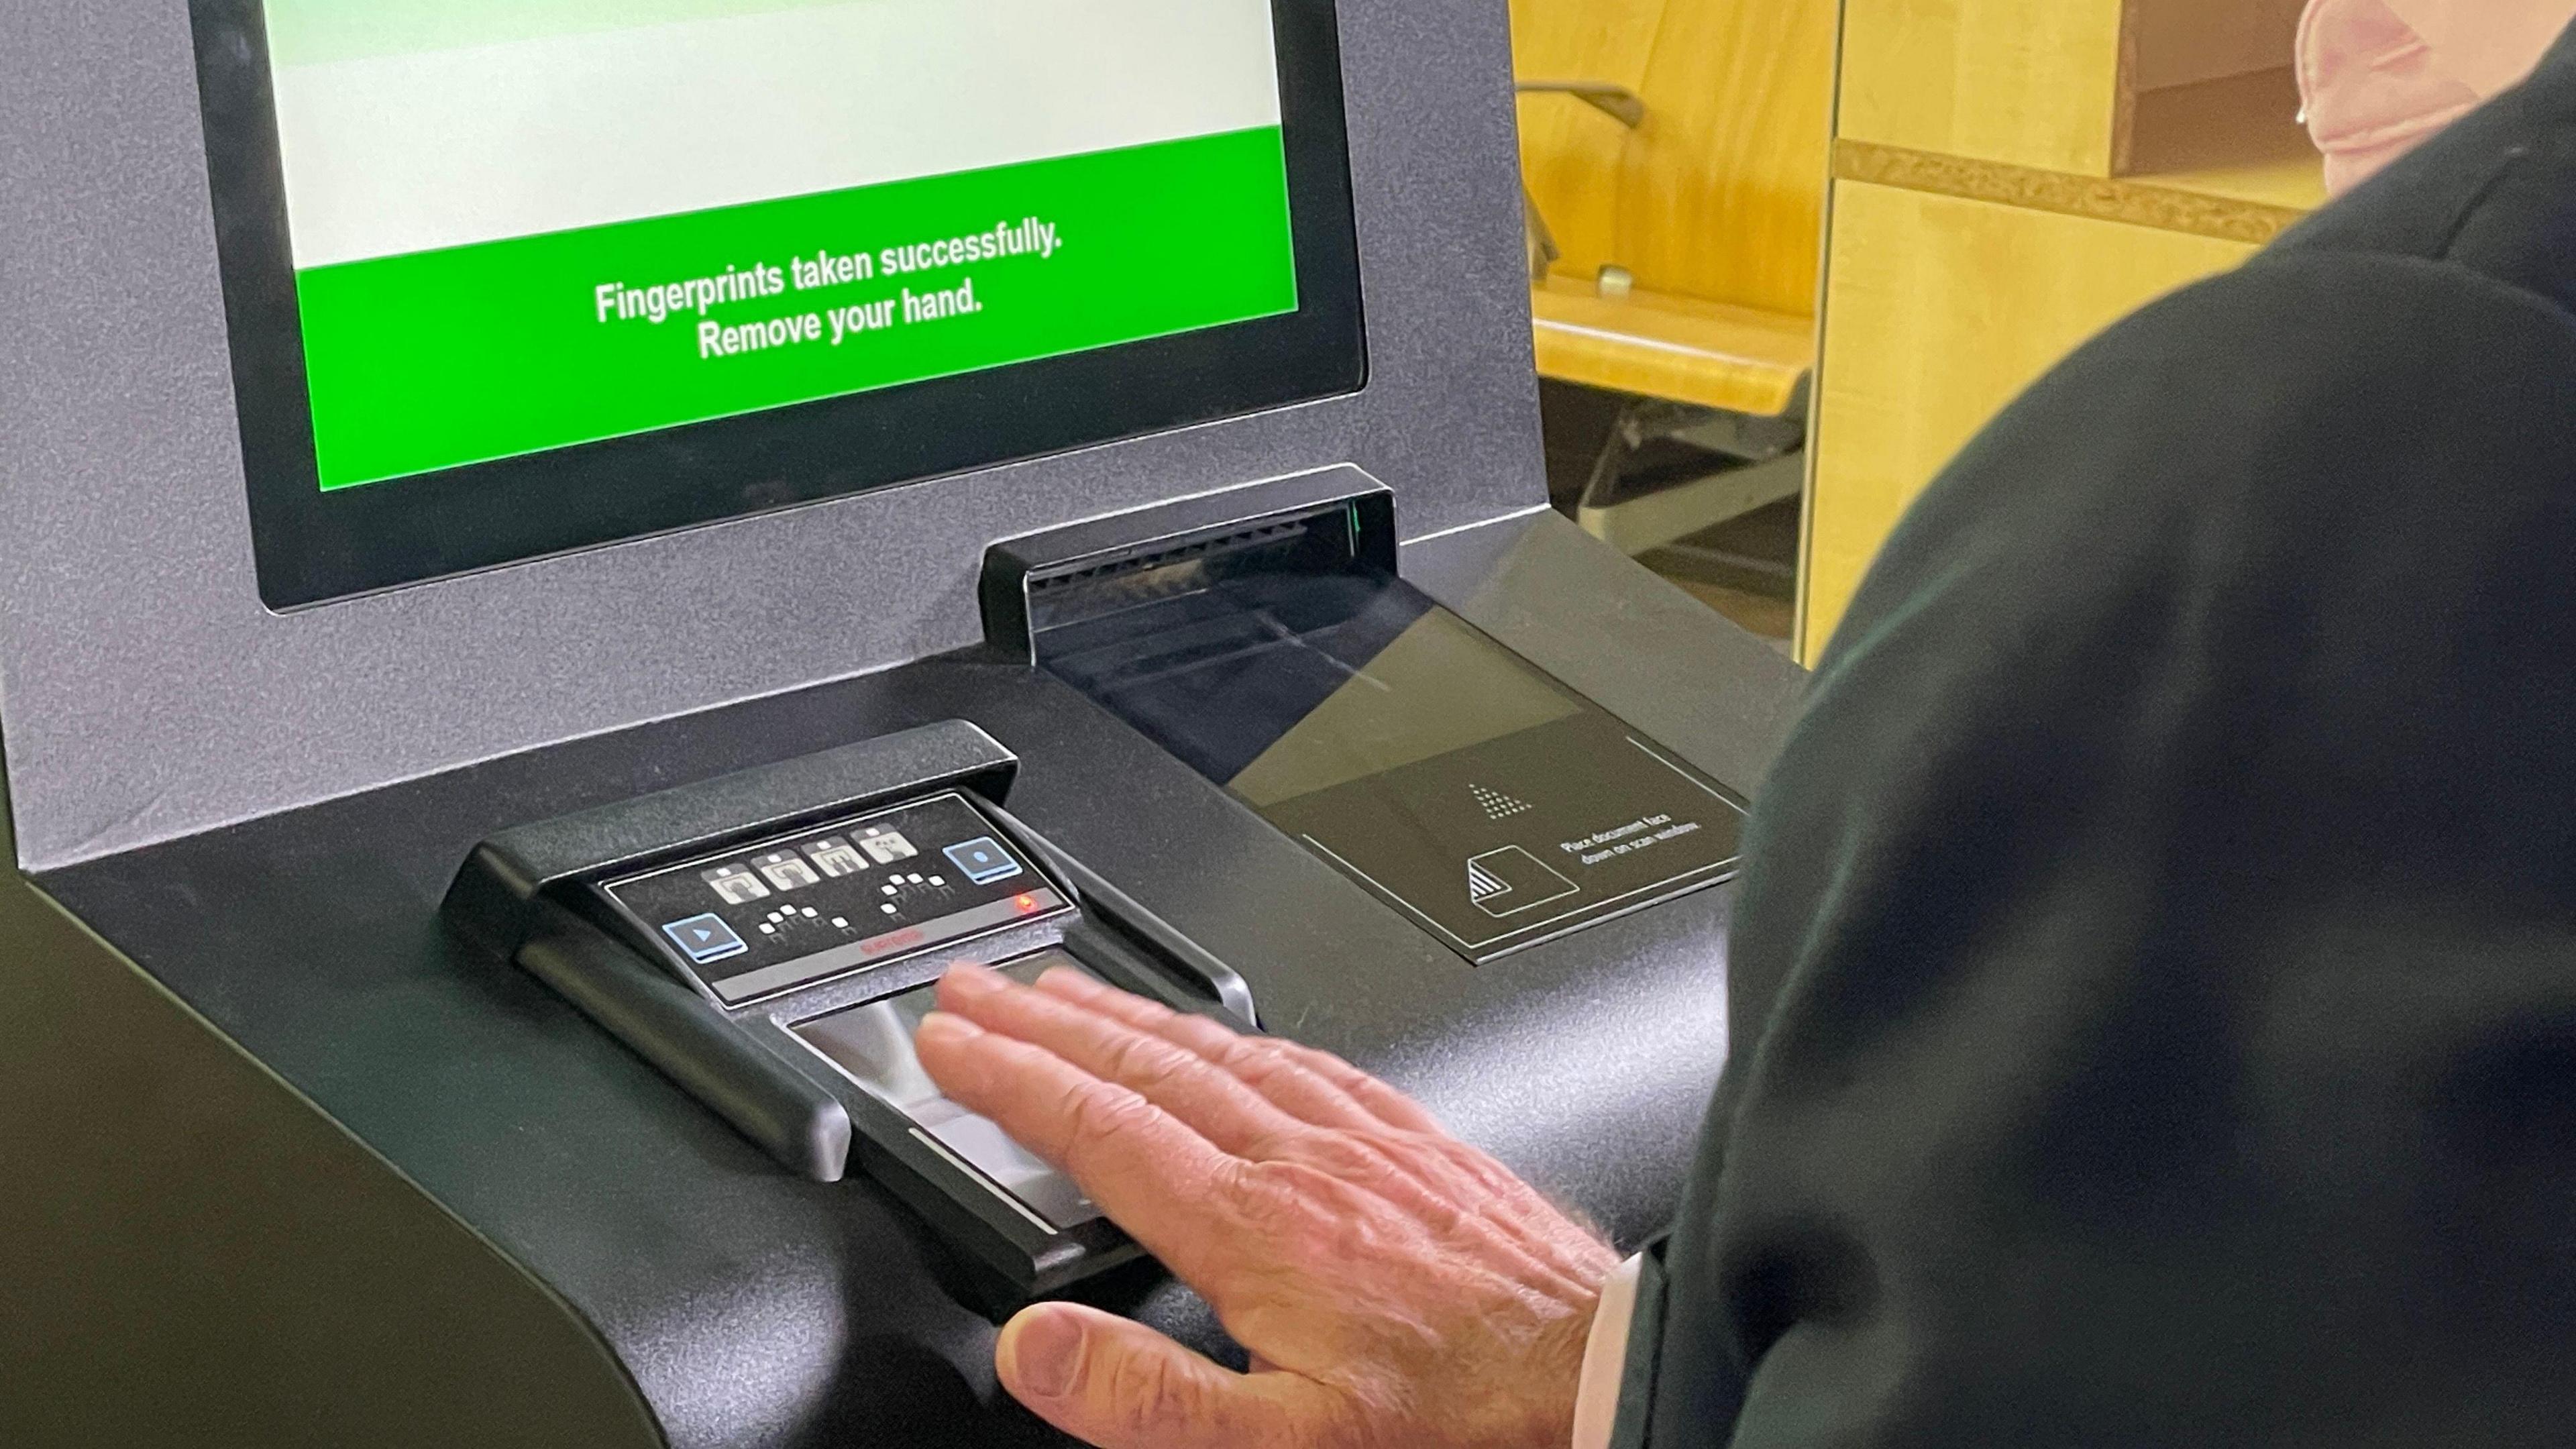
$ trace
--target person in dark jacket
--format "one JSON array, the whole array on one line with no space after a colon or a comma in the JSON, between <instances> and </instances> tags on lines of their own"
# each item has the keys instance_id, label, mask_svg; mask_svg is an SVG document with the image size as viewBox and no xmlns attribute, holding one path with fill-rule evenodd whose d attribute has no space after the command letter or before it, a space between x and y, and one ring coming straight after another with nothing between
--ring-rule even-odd
<instances>
[{"instance_id":1,"label":"person in dark jacket","mask_svg":"<svg viewBox=\"0 0 2576 1449\"><path fill-rule=\"evenodd\" d=\"M952 979L920 1046L948 1091L1063 1163L1215 1308L1255 1358L1235 1375L1118 1320L1059 1304L1028 1310L1001 1337L1002 1380L1044 1417L1102 1445L1567 1445L1580 1434L1659 1449L1713 1446L2541 1445L2576 1440L2576 42L2562 41L2535 74L2230 274L2152 306L2080 351L1987 428L1912 511L1860 593L1758 807L1730 961L1737 1038L1673 1235L1631 1267L1380 1084L1301 1048L1240 1040L1072 980L1032 992L971 973Z\"/></svg>"}]
</instances>

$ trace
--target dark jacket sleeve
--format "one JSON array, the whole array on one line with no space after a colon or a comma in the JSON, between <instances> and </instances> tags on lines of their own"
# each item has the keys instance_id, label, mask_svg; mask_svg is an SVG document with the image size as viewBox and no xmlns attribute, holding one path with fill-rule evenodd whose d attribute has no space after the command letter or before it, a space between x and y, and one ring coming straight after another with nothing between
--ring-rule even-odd
<instances>
[{"instance_id":1,"label":"dark jacket sleeve","mask_svg":"<svg viewBox=\"0 0 2576 1449\"><path fill-rule=\"evenodd\" d=\"M2576 278L2576 68L2564 53L2534 82L2241 271L2154 306L2076 354L1977 439L1908 517L1859 596L1759 806L1733 946L1730 999L1750 1048L1729 1063L1622 1403L1625 1442L1683 1447L2564 1444L2576 1430L2576 323L2562 304Z\"/></svg>"}]
</instances>

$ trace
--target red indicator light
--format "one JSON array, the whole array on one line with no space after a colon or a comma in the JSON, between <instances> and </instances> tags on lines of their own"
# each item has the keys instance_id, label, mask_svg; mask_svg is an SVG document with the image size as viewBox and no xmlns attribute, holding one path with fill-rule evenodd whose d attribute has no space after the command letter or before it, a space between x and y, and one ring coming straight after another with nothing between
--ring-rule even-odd
<instances>
[{"instance_id":1,"label":"red indicator light","mask_svg":"<svg viewBox=\"0 0 2576 1449\"><path fill-rule=\"evenodd\" d=\"M1037 901L1033 895L1024 894L1017 897L1015 901L1016 908L1023 913L1031 912L1037 909Z\"/></svg>"}]
</instances>

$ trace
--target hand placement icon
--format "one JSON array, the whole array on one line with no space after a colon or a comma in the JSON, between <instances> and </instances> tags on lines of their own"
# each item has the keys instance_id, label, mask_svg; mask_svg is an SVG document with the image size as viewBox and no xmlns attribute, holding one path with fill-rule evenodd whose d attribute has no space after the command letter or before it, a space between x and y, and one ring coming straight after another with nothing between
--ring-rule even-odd
<instances>
[{"instance_id":1,"label":"hand placement icon","mask_svg":"<svg viewBox=\"0 0 2576 1449\"><path fill-rule=\"evenodd\" d=\"M996 1348L1001 1382L1037 1415L1101 1449L1555 1449L1569 1444L1585 1342L1616 1253L1492 1159L1456 1139L1403 1094L1331 1056L1276 1039L1247 1037L1058 969L1027 988L980 967L953 970L916 1037L920 1060L946 1093L1068 1172L1106 1212L1208 1302L1253 1359L1250 1374L1235 1374L1138 1324L1073 1304L1037 1304L1007 1324Z\"/></svg>"}]
</instances>

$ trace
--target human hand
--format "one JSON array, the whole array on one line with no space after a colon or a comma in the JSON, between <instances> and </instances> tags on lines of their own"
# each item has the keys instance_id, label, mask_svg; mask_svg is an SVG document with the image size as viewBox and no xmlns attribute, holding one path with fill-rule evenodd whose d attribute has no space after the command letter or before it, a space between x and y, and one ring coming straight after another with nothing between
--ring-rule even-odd
<instances>
[{"instance_id":1,"label":"human hand","mask_svg":"<svg viewBox=\"0 0 2576 1449\"><path fill-rule=\"evenodd\" d=\"M1561 1449L1569 1442L1586 1338L1616 1253L1489 1157L1448 1135L1418 1104L1338 1059L1282 1040L1239 1036L1207 1018L1182 1015L1061 968L1027 988L980 967L949 973L915 1040L922 1064L944 1091L1071 1175L1103 1210L1206 1300L1252 1357L1252 1373L1237 1375L1134 1322L1070 1303L1037 1304L1006 1324L995 1351L1004 1387L1052 1425L1106 1449Z\"/></svg>"}]
</instances>

